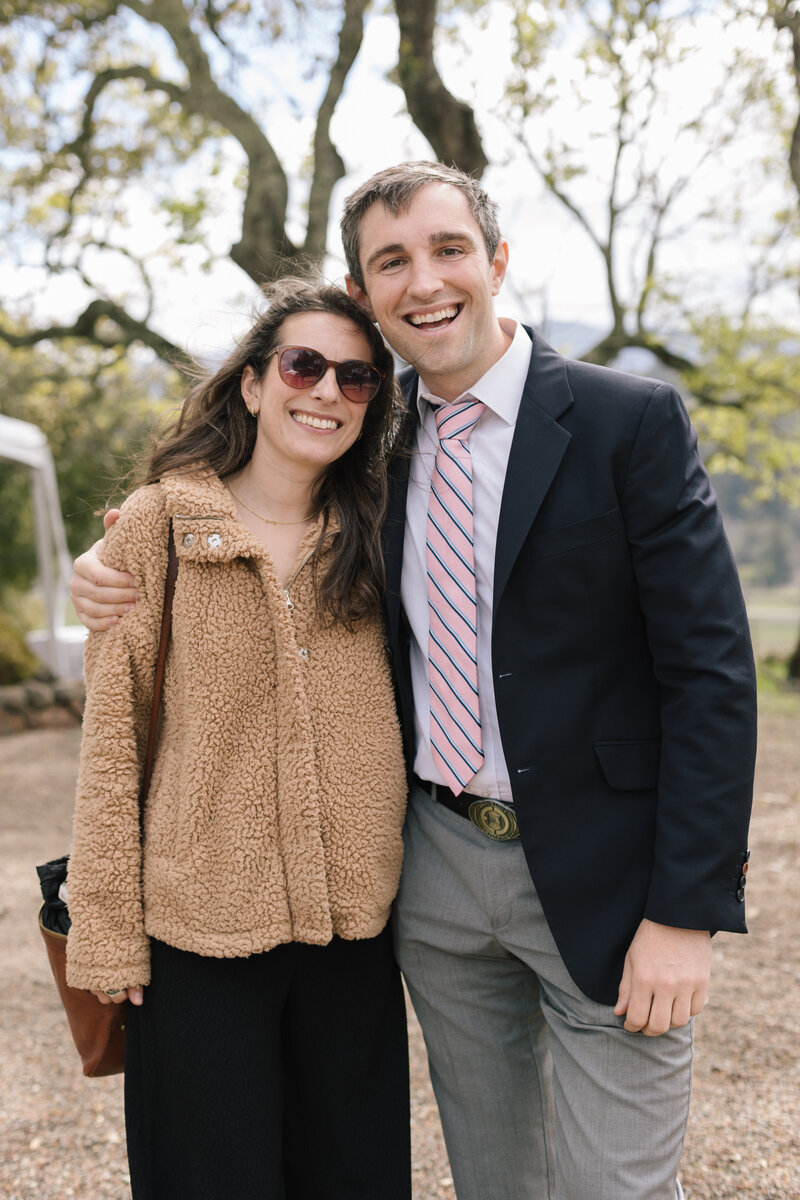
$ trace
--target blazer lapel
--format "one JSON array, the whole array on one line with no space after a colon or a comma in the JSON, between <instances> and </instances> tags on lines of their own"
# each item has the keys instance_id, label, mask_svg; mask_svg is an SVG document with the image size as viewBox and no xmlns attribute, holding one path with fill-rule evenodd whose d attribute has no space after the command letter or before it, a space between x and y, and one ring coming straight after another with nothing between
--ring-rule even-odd
<instances>
[{"instance_id":1,"label":"blazer lapel","mask_svg":"<svg viewBox=\"0 0 800 1200\"><path fill-rule=\"evenodd\" d=\"M382 533L382 544L385 573L385 603L388 635L391 643L395 643L399 632L401 578L410 459L413 448L417 424L417 411L413 399L416 393L417 373L410 371L403 373L400 377L406 407L397 436L397 452L389 464L388 475L389 492L387 514Z\"/></svg>"},{"instance_id":2,"label":"blazer lapel","mask_svg":"<svg viewBox=\"0 0 800 1200\"><path fill-rule=\"evenodd\" d=\"M507 468L500 511L494 573L494 614L517 556L560 465L572 436L556 421L573 402L567 377L565 359L526 326L533 343L530 367L520 406Z\"/></svg>"}]
</instances>

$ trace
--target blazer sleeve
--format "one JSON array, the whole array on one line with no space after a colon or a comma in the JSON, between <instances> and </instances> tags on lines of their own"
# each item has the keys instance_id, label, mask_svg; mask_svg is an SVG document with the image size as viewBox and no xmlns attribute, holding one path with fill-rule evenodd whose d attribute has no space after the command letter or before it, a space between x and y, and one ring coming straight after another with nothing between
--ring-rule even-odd
<instances>
[{"instance_id":1,"label":"blazer sleeve","mask_svg":"<svg viewBox=\"0 0 800 1200\"><path fill-rule=\"evenodd\" d=\"M623 494L623 509L649 644L661 695L662 736L654 864L645 916L658 923L687 928L745 931L741 867L746 860L756 743L756 700L755 671L745 608L735 564L723 528L713 489L698 452L694 431L678 394L666 385L655 385L644 408L630 458Z\"/></svg>"},{"instance_id":2,"label":"blazer sleeve","mask_svg":"<svg viewBox=\"0 0 800 1200\"><path fill-rule=\"evenodd\" d=\"M86 699L68 881L71 924L67 946L67 982L74 987L93 990L146 985L149 981L149 948L144 929L141 881L142 861L139 810L139 786L146 748L167 565L169 524L158 485L136 491L124 505L119 519L105 537L102 554L105 564L133 573L140 596L131 613L110 630L89 635L85 655Z\"/></svg>"}]
</instances>

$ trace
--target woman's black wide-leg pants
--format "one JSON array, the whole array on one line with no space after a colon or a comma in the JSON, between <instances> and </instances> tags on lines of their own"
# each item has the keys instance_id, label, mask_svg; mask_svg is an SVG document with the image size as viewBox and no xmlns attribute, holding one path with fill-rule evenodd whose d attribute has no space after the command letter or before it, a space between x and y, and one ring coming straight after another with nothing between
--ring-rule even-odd
<instances>
[{"instance_id":1,"label":"woman's black wide-leg pants","mask_svg":"<svg viewBox=\"0 0 800 1200\"><path fill-rule=\"evenodd\" d=\"M133 1200L410 1200L409 1084L404 998L388 929L374 939L351 941L336 938L324 947L291 943L248 958L224 959L200 956L152 942L152 983L145 989L143 1006L131 1012L127 1030L126 1120Z\"/></svg>"}]
</instances>

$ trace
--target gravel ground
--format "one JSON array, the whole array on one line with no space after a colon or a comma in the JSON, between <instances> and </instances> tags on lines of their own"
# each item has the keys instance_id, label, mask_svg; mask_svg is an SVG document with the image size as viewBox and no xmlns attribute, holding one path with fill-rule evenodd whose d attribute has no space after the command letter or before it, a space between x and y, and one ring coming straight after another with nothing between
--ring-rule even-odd
<instances>
[{"instance_id":1,"label":"gravel ground","mask_svg":"<svg viewBox=\"0 0 800 1200\"><path fill-rule=\"evenodd\" d=\"M698 1024L695 1080L690 1127L681 1171L687 1200L800 1200L800 955L797 948L800 923L800 701L791 700L763 718L748 890L750 937L719 935L714 942L715 965L710 1004ZM0 739L0 1146L0 1195L7 1200L129 1200L120 1078L86 1081L78 1069L34 922L38 900L34 864L62 854L69 843L71 804L79 740L77 728L24 733ZM413 1139L415 1200L453 1200L454 1194L418 1027L411 1017Z\"/></svg>"}]
</instances>

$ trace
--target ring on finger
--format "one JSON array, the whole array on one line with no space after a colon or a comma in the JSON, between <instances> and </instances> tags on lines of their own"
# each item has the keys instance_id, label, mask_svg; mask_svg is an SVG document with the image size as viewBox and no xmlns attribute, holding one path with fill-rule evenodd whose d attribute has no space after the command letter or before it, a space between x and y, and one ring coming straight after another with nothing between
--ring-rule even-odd
<instances>
[{"instance_id":1,"label":"ring on finger","mask_svg":"<svg viewBox=\"0 0 800 1200\"><path fill-rule=\"evenodd\" d=\"M103 993L109 998L113 998L122 994L127 990L123 988L121 989L117 989L107 990Z\"/></svg>"}]
</instances>

